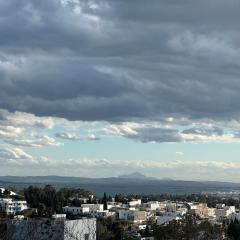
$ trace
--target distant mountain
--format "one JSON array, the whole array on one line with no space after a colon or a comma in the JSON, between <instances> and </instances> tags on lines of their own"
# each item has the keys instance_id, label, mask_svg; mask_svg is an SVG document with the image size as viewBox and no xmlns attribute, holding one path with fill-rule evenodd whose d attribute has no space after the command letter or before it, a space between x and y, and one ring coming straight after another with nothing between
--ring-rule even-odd
<instances>
[{"instance_id":1,"label":"distant mountain","mask_svg":"<svg viewBox=\"0 0 240 240\"><path fill-rule=\"evenodd\" d=\"M42 187L47 184L51 184L58 189L64 187L84 188L91 191L98 196L102 196L104 192L111 195L122 193L127 194L162 194L166 193L171 194L189 194L194 193L223 191L227 192L236 190L240 192L240 184L227 182L202 181L191 181L163 179L150 178L138 172L137 172L117 177L107 178L86 178L78 177L56 176L28 176L24 177L14 176L0 176L0 187L7 188L11 186L17 189L22 189L31 185Z\"/></svg>"},{"instance_id":2,"label":"distant mountain","mask_svg":"<svg viewBox=\"0 0 240 240\"><path fill-rule=\"evenodd\" d=\"M123 175L121 175L117 178L123 180L125 179L126 180L138 180L145 181L154 180L158 180L157 178L149 177L148 177L141 173L137 172L134 172L129 174Z\"/></svg>"},{"instance_id":3,"label":"distant mountain","mask_svg":"<svg viewBox=\"0 0 240 240\"><path fill-rule=\"evenodd\" d=\"M170 178L165 177L160 179L163 181L174 181L174 180Z\"/></svg>"},{"instance_id":4,"label":"distant mountain","mask_svg":"<svg viewBox=\"0 0 240 240\"><path fill-rule=\"evenodd\" d=\"M133 172L135 173L131 173L126 175L121 175L117 178L128 179L142 179L145 180L143 179L147 180L148 178L144 175L138 172Z\"/></svg>"}]
</instances>

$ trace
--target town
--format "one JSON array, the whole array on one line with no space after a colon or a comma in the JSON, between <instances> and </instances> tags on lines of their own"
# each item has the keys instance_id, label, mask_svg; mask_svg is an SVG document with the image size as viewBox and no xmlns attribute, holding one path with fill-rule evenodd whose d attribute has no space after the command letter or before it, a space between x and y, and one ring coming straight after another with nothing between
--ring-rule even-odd
<instances>
[{"instance_id":1,"label":"town","mask_svg":"<svg viewBox=\"0 0 240 240\"><path fill-rule=\"evenodd\" d=\"M202 196L195 195L187 196L131 196L117 195L112 197L105 194L100 198L95 196L90 192L83 189L64 188L57 191L51 185L47 185L43 188L39 188L30 186L22 191L14 191L14 189L8 189L0 188L0 239L11 239L15 240L40 239L38 240L51 239L86 240L137 239L145 240L170 239L238 239L240 232L240 227L239 198L229 199L206 195Z\"/></svg>"}]
</instances>

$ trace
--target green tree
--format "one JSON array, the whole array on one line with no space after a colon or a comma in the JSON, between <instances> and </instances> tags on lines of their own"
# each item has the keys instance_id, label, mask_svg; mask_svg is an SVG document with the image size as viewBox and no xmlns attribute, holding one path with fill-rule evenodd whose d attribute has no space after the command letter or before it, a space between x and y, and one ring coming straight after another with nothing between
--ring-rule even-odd
<instances>
[{"instance_id":1,"label":"green tree","mask_svg":"<svg viewBox=\"0 0 240 240\"><path fill-rule=\"evenodd\" d=\"M228 236L233 238L235 240L239 240L240 238L240 225L238 221L236 219L235 221L231 221L231 222L228 227L227 232Z\"/></svg>"},{"instance_id":2,"label":"green tree","mask_svg":"<svg viewBox=\"0 0 240 240\"><path fill-rule=\"evenodd\" d=\"M145 237L149 237L150 235L150 233L149 226L147 225L144 231L144 235Z\"/></svg>"},{"instance_id":3,"label":"green tree","mask_svg":"<svg viewBox=\"0 0 240 240\"><path fill-rule=\"evenodd\" d=\"M8 189L5 189L3 193L4 198L5 197L9 197L11 193Z\"/></svg>"},{"instance_id":4,"label":"green tree","mask_svg":"<svg viewBox=\"0 0 240 240\"><path fill-rule=\"evenodd\" d=\"M103 200L104 210L107 210L107 199L105 191L104 194Z\"/></svg>"}]
</instances>

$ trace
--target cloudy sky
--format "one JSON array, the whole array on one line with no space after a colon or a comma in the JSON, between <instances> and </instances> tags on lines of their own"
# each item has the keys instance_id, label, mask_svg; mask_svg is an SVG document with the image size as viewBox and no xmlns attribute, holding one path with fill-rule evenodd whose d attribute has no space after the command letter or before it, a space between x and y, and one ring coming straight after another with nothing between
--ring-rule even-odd
<instances>
[{"instance_id":1,"label":"cloudy sky","mask_svg":"<svg viewBox=\"0 0 240 240\"><path fill-rule=\"evenodd\" d=\"M233 181L240 182L240 65L240 37L239 20L240 2L236 0L150 0L50 0L46 1L28 0L0 0L0 153L1 175L46 175L51 174L96 177L107 177L138 171L150 176L180 179Z\"/></svg>"}]
</instances>

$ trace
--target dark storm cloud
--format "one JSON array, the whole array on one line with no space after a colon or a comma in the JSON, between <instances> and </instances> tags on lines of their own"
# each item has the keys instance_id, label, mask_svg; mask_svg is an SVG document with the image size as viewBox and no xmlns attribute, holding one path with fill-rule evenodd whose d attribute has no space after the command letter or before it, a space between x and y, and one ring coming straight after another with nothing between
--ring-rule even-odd
<instances>
[{"instance_id":1,"label":"dark storm cloud","mask_svg":"<svg viewBox=\"0 0 240 240\"><path fill-rule=\"evenodd\" d=\"M29 112L45 116L59 116L70 119L89 120L115 120L122 121L134 119L157 119L164 116L184 116L191 119L209 118L214 119L239 118L240 114L239 75L240 45L239 14L240 4L236 1L210 0L196 1L184 0L132 1L112 0L90 1L53 0L47 1L23 0L0 1L0 28L1 32L0 43L0 108Z\"/></svg>"},{"instance_id":2,"label":"dark storm cloud","mask_svg":"<svg viewBox=\"0 0 240 240\"><path fill-rule=\"evenodd\" d=\"M9 86L4 88L9 92L16 96L29 96L35 98L42 98L46 100L70 99L73 98L86 96L105 97L107 98L116 97L131 90L131 83L122 77L116 77L113 82L111 75L99 72L95 69L86 61L69 60L65 59L61 61L55 60L49 61L45 59L43 60L33 60L25 65L24 63L19 66L19 72L11 77ZM10 72L5 74L9 76ZM5 92L0 90L2 94Z\"/></svg>"}]
</instances>

